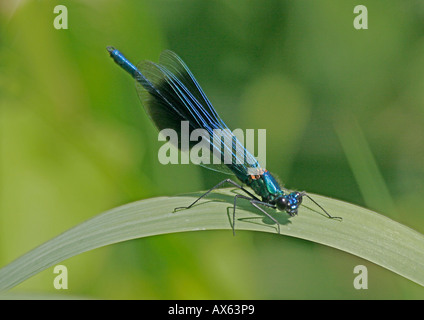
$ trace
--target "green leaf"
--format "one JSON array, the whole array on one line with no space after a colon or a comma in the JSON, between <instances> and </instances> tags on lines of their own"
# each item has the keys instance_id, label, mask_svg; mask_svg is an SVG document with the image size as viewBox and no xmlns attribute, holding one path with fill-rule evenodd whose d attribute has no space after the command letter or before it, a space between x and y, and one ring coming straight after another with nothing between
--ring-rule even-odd
<instances>
[{"instance_id":1,"label":"green leaf","mask_svg":"<svg viewBox=\"0 0 424 320\"><path fill-rule=\"evenodd\" d=\"M135 202L105 212L63 233L22 256L0 270L0 291L7 290L45 269L77 254L115 243L132 239L168 233L220 229L232 230L232 218L233 198L237 191L233 189L220 189L201 201L190 209L173 212L176 207L187 206L203 193L184 196L154 198ZM298 216L291 218L286 214L272 210L267 210L281 224L281 234L305 239L339 249L371 261L419 284L424 286L424 236L413 230L386 217L366 209L345 202L316 195L310 195L333 215L343 217L342 221L328 219L310 200L305 199ZM236 233L240 230L260 231L273 233L278 237L276 224L253 207L245 200L238 200L235 225Z\"/></svg>"}]
</instances>

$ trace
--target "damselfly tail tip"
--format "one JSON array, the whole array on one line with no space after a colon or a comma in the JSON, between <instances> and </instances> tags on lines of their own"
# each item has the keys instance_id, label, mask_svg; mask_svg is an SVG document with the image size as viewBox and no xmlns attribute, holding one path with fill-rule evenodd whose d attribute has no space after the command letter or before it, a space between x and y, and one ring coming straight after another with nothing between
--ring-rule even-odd
<instances>
[{"instance_id":1,"label":"damselfly tail tip","mask_svg":"<svg viewBox=\"0 0 424 320\"><path fill-rule=\"evenodd\" d=\"M107 49L109 53L112 53L115 49L115 48L111 46L107 46Z\"/></svg>"}]
</instances>

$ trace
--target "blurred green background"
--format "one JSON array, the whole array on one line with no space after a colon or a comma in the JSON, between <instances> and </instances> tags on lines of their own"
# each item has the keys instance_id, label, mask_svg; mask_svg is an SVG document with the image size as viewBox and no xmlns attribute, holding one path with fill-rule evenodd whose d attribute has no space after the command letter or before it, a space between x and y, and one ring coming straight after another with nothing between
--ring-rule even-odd
<instances>
[{"instance_id":1,"label":"blurred green background","mask_svg":"<svg viewBox=\"0 0 424 320\"><path fill-rule=\"evenodd\" d=\"M40 1L0 0L0 154L0 267L52 237L105 210L139 199L204 190L222 180L223 176L193 165L161 166L157 159L157 132L139 102L132 79L115 65L105 48L112 44L134 62L146 59L156 61L162 49L172 49L185 60L229 128L267 129L267 167L290 188L312 192L344 200L375 210L424 233L424 2L415 0L361 1L368 9L368 30L355 30L353 26L355 1L313 0L284 1L270 0L214 0ZM236 237L229 231L207 231L157 236L104 247L64 261L69 273L69 290L59 292L53 288L53 267L19 285L13 292L62 294L82 297L135 299L424 299L424 288L372 263L340 251L303 240L266 234L238 231ZM369 290L355 290L353 269L358 263L368 267ZM55 30L53 8L59 4L68 7L68 30Z\"/></svg>"}]
</instances>

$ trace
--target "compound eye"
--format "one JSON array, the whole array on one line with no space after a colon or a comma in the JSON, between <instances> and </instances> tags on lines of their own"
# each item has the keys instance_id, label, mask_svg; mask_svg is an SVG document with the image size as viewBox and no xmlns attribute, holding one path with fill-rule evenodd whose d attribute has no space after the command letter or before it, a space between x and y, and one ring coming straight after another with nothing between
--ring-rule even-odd
<instances>
[{"instance_id":1,"label":"compound eye","mask_svg":"<svg viewBox=\"0 0 424 320\"><path fill-rule=\"evenodd\" d=\"M285 211L287 208L289 204L289 203L286 197L282 196L278 198L277 197L276 202L277 208L282 211Z\"/></svg>"}]
</instances>

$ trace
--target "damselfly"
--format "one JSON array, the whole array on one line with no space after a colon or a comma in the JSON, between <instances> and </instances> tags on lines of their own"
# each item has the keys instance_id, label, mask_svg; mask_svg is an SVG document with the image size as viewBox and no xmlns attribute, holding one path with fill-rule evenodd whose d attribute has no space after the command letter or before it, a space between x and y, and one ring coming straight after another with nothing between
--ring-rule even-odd
<instances>
[{"instance_id":1,"label":"damselfly","mask_svg":"<svg viewBox=\"0 0 424 320\"><path fill-rule=\"evenodd\" d=\"M122 53L112 47L106 47L114 61L132 76L136 81L137 90L142 103L156 126L160 130L170 128L178 132L182 121L188 121L190 132L199 129L204 129L210 134L208 139L211 149L217 149L211 138L215 129L230 130L219 116L191 72L181 58L173 52L168 50L162 52L158 64L146 60L136 67L126 59ZM230 143L225 144L223 149L231 152L233 161L229 163L218 165L211 164L205 167L210 169L234 174L240 180L241 184L229 179L222 181L209 190L188 206L174 209L188 209L212 191L227 183L232 185L243 191L246 195L238 194L234 196L233 219L232 225L233 235L235 231L235 216L237 200L242 199L248 200L251 204L275 222L280 233L280 223L260 206L286 211L291 216L297 215L299 206L302 202L303 197L307 197L323 211L329 219L342 219L332 216L305 192L291 192L281 187L267 169L262 168L256 159L244 148L243 159L234 151L241 143L233 136ZM255 194L246 189L243 185L250 187ZM225 152L221 150L221 158Z\"/></svg>"}]
</instances>

